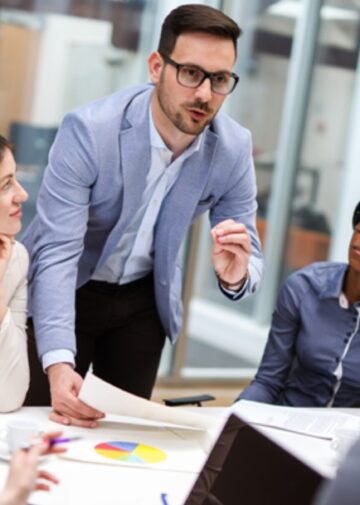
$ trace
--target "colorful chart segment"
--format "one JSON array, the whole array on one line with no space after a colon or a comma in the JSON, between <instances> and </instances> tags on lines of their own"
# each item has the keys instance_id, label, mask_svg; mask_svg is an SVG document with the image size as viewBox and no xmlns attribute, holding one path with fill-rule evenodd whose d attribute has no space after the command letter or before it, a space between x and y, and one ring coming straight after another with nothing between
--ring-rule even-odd
<instances>
[{"instance_id":1,"label":"colorful chart segment","mask_svg":"<svg viewBox=\"0 0 360 505\"><path fill-rule=\"evenodd\" d=\"M163 451L157 448L134 442L118 441L108 441L96 445L94 449L99 454L104 457L121 461L134 463L149 464L157 463L163 461L168 456Z\"/></svg>"}]
</instances>

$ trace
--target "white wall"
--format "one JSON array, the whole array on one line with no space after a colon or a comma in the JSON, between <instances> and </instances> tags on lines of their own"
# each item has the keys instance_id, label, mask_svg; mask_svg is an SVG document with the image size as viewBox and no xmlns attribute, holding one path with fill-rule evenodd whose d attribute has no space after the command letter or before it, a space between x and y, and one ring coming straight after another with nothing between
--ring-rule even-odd
<instances>
[{"instance_id":1,"label":"white wall","mask_svg":"<svg viewBox=\"0 0 360 505\"><path fill-rule=\"evenodd\" d=\"M338 209L334 204L339 198L339 191L344 173L344 157L355 78L355 71L322 65L315 66L310 102L306 122L303 146L301 154L301 167L318 170L319 176L319 190L316 203L316 210L324 212L331 227L335 227ZM288 59L264 54L256 56L256 72L240 81L239 88L236 92L236 100L240 101L241 109L241 122L252 131L255 159L272 164L275 158L288 69ZM259 173L259 186L261 190L261 174ZM266 174L266 185L269 178Z\"/></svg>"},{"instance_id":2,"label":"white wall","mask_svg":"<svg viewBox=\"0 0 360 505\"><path fill-rule=\"evenodd\" d=\"M64 95L68 76L68 62L72 46L77 44L86 45L95 49L109 47L111 37L111 24L107 22L57 15L47 15L45 19L38 65L34 78L36 82L32 114L32 122L37 125L46 126L58 125L64 114Z\"/></svg>"},{"instance_id":3,"label":"white wall","mask_svg":"<svg viewBox=\"0 0 360 505\"><path fill-rule=\"evenodd\" d=\"M111 45L112 27L110 22L58 15L48 15L44 17L38 68L35 71L36 87L31 120L34 124L44 126L55 126L59 124L65 113L81 105L134 84L147 81L146 61L143 54L116 48Z\"/></svg>"}]
</instances>

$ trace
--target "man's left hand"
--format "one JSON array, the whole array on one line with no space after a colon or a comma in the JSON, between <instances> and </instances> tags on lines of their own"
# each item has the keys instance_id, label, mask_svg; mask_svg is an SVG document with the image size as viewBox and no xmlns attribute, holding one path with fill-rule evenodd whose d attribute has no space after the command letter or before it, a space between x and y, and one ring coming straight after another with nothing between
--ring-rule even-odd
<instances>
[{"instance_id":1,"label":"man's left hand","mask_svg":"<svg viewBox=\"0 0 360 505\"><path fill-rule=\"evenodd\" d=\"M251 241L245 225L238 223L231 219L227 219L217 224L211 231L213 241L212 260L215 271L220 281L222 280L229 284L234 285L234 290L240 289L246 276L248 265L252 250Z\"/></svg>"}]
</instances>

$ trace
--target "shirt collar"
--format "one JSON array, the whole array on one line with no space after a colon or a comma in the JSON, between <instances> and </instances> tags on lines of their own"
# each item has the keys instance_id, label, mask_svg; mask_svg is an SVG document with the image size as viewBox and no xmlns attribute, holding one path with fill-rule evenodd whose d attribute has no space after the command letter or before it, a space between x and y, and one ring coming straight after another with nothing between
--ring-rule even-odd
<instances>
[{"instance_id":1,"label":"shirt collar","mask_svg":"<svg viewBox=\"0 0 360 505\"><path fill-rule=\"evenodd\" d=\"M339 306L343 309L349 309L351 305L343 290L345 277L346 273L348 269L348 264L343 264L339 263L336 268L328 278L323 290L322 291L320 297L323 298L338 298Z\"/></svg>"},{"instance_id":2,"label":"shirt collar","mask_svg":"<svg viewBox=\"0 0 360 505\"><path fill-rule=\"evenodd\" d=\"M151 104L149 110L149 115L150 137L150 143L153 148L165 150L171 153L171 150L167 147L155 126L151 109ZM207 126L195 139L189 147L182 154L179 158L188 157L194 153L199 151L204 138L206 132L209 126Z\"/></svg>"},{"instance_id":3,"label":"shirt collar","mask_svg":"<svg viewBox=\"0 0 360 505\"><path fill-rule=\"evenodd\" d=\"M339 299L343 289L345 275L347 271L348 267L348 263L338 263L334 265L331 273L327 276L326 281L320 293L320 298L335 298Z\"/></svg>"}]
</instances>

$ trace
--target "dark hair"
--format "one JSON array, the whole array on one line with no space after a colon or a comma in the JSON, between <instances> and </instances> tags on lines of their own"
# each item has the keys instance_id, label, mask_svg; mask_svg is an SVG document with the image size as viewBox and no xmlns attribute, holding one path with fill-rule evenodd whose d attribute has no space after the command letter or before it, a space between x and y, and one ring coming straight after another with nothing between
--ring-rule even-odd
<instances>
[{"instance_id":1,"label":"dark hair","mask_svg":"<svg viewBox=\"0 0 360 505\"><path fill-rule=\"evenodd\" d=\"M11 151L13 151L13 147L11 143L4 137L1 134L0 137L0 163L3 160L6 149L8 149Z\"/></svg>"},{"instance_id":2,"label":"dark hair","mask_svg":"<svg viewBox=\"0 0 360 505\"><path fill-rule=\"evenodd\" d=\"M241 29L234 21L219 10L205 5L197 4L182 5L172 10L165 19L162 25L158 49L161 54L170 55L174 49L177 38L180 34L188 32L201 32L232 40L236 54L236 48L237 40L241 33Z\"/></svg>"},{"instance_id":3,"label":"dark hair","mask_svg":"<svg viewBox=\"0 0 360 505\"><path fill-rule=\"evenodd\" d=\"M356 207L354 211L354 212L352 220L353 227L355 230L355 228L360 222L360 202L359 202Z\"/></svg>"}]
</instances>

